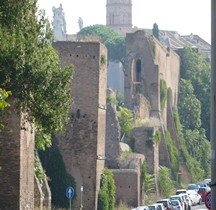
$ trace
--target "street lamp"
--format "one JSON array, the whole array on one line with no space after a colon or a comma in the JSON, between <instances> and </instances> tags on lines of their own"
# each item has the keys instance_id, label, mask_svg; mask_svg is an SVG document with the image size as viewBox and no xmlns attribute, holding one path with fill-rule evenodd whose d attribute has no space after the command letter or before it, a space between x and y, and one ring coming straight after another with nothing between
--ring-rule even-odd
<instances>
[{"instance_id":1,"label":"street lamp","mask_svg":"<svg viewBox=\"0 0 216 210\"><path fill-rule=\"evenodd\" d=\"M82 210L83 209L82 198L83 187L82 184L80 189L81 193L81 201L80 210Z\"/></svg>"}]
</instances>

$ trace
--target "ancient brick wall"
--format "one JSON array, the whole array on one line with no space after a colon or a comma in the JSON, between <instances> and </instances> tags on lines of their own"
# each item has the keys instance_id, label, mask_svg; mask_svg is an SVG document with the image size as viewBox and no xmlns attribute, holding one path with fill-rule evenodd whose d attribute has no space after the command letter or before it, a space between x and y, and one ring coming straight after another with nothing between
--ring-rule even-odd
<instances>
[{"instance_id":1,"label":"ancient brick wall","mask_svg":"<svg viewBox=\"0 0 216 210\"><path fill-rule=\"evenodd\" d=\"M150 116L150 102L141 94L137 94L135 97L135 99L134 112L137 118L141 118L142 119L151 117Z\"/></svg>"},{"instance_id":2,"label":"ancient brick wall","mask_svg":"<svg viewBox=\"0 0 216 210\"><path fill-rule=\"evenodd\" d=\"M105 163L106 167L113 169L119 168L118 161L118 159L120 155L120 129L118 120L117 115L116 106L112 101L113 99L114 101L116 97L114 92L112 90L108 89L107 92L107 96L110 97L111 101L107 103L106 118L106 144L105 153L106 159Z\"/></svg>"},{"instance_id":3,"label":"ancient brick wall","mask_svg":"<svg viewBox=\"0 0 216 210\"><path fill-rule=\"evenodd\" d=\"M147 165L148 172L152 174L158 175L159 165L159 148L157 144L155 142L154 144L153 135L155 134L156 130L157 129L149 127L151 128L138 127L133 129L131 135L135 140L135 152L142 154L146 157L145 158Z\"/></svg>"},{"instance_id":4,"label":"ancient brick wall","mask_svg":"<svg viewBox=\"0 0 216 210\"><path fill-rule=\"evenodd\" d=\"M92 209L97 209L97 200L100 187L100 177L104 167L105 147L106 106L107 70L107 51L106 47L98 42L57 42L53 44L59 55L63 65L73 64L75 72L73 82L71 87L73 100L70 113L70 122L67 127L66 133L58 137L58 145L66 166L67 172L71 174L75 179L76 185L76 189L75 189L77 196L73 204L75 209L80 207L80 189L83 185L83 210ZM105 57L106 64L103 62Z\"/></svg>"},{"instance_id":5,"label":"ancient brick wall","mask_svg":"<svg viewBox=\"0 0 216 210\"><path fill-rule=\"evenodd\" d=\"M137 206L139 205L139 201L140 183L140 177L137 170L133 169L116 169L112 170L114 177L116 188L116 202L117 204L121 201L128 204L128 206Z\"/></svg>"},{"instance_id":6,"label":"ancient brick wall","mask_svg":"<svg viewBox=\"0 0 216 210\"><path fill-rule=\"evenodd\" d=\"M125 72L125 92L124 97L126 106L132 109L135 103L134 99L137 94L142 94L150 102L151 108L151 116L158 117L158 113L160 110L160 79L165 80L168 89L169 86L172 90L173 96L172 106L177 107L179 76L180 62L179 57L174 51L165 49L154 37L147 37L144 31L138 31L134 33L127 34L126 39L126 55L127 57L124 64ZM162 115L165 127L166 127L166 107Z\"/></svg>"},{"instance_id":7,"label":"ancient brick wall","mask_svg":"<svg viewBox=\"0 0 216 210\"><path fill-rule=\"evenodd\" d=\"M132 110L135 102L134 99L137 94L142 94L150 102L152 115L156 115L160 109L159 78L159 73L158 66L154 63L154 59L153 46L149 40L145 36L143 31L138 31L134 33L127 34L126 39L126 59L124 64L125 74L125 91L124 93L125 105Z\"/></svg>"},{"instance_id":8,"label":"ancient brick wall","mask_svg":"<svg viewBox=\"0 0 216 210\"><path fill-rule=\"evenodd\" d=\"M160 79L164 80L166 82L167 88L171 88L172 92L172 99L171 103L172 107L173 107L177 108L178 98L179 77L180 75L180 59L179 57L173 50L164 48L161 44L157 39L154 39L155 51L155 64L158 65L160 75ZM161 110L161 114L165 128L167 127L167 107L166 104L164 110Z\"/></svg>"},{"instance_id":9,"label":"ancient brick wall","mask_svg":"<svg viewBox=\"0 0 216 210\"><path fill-rule=\"evenodd\" d=\"M39 181L35 176L34 183L34 209L37 210L51 210L51 195L50 188L49 188L47 180L43 181Z\"/></svg>"},{"instance_id":10,"label":"ancient brick wall","mask_svg":"<svg viewBox=\"0 0 216 210\"><path fill-rule=\"evenodd\" d=\"M155 182L156 192L157 196L159 193L158 183L159 169L159 146L153 139L154 134L155 136L155 132L160 128L154 127L150 127L146 128L142 127L137 127L132 130L131 135L135 140L135 152L142 154L145 156L145 160L147 164L147 169L148 173L153 174L154 174L155 178Z\"/></svg>"},{"instance_id":11,"label":"ancient brick wall","mask_svg":"<svg viewBox=\"0 0 216 210\"><path fill-rule=\"evenodd\" d=\"M1 188L0 193L0 210L23 209L34 209L34 133L32 127L25 119L25 115L21 113L21 116L17 115L13 105L4 112L7 116L0 116L6 124L3 130L0 134L0 164L1 168L0 173L0 184ZM9 103L12 104L12 99Z\"/></svg>"}]
</instances>

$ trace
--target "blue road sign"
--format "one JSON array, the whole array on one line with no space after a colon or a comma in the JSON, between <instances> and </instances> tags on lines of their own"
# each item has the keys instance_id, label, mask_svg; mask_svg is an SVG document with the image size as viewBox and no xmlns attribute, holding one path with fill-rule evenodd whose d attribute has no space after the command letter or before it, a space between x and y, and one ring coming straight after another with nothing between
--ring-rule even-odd
<instances>
[{"instance_id":1,"label":"blue road sign","mask_svg":"<svg viewBox=\"0 0 216 210\"><path fill-rule=\"evenodd\" d=\"M66 190L66 195L68 199L71 199L74 195L74 189L72 187L68 187Z\"/></svg>"},{"instance_id":2,"label":"blue road sign","mask_svg":"<svg viewBox=\"0 0 216 210\"><path fill-rule=\"evenodd\" d=\"M212 208L211 207L211 192L208 192L205 197L205 204L208 209Z\"/></svg>"}]
</instances>

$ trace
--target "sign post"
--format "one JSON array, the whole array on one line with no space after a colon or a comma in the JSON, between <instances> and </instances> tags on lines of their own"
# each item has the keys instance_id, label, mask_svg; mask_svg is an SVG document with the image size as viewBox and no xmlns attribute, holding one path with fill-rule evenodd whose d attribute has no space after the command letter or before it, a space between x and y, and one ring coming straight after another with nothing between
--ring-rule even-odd
<instances>
[{"instance_id":1,"label":"sign post","mask_svg":"<svg viewBox=\"0 0 216 210\"><path fill-rule=\"evenodd\" d=\"M206 208L211 209L211 191L207 193L205 197L205 202Z\"/></svg>"},{"instance_id":2,"label":"sign post","mask_svg":"<svg viewBox=\"0 0 216 210\"><path fill-rule=\"evenodd\" d=\"M179 185L181 180L180 181L180 176L182 176L182 172L183 171L179 170L177 176L177 189Z\"/></svg>"},{"instance_id":3,"label":"sign post","mask_svg":"<svg viewBox=\"0 0 216 210\"><path fill-rule=\"evenodd\" d=\"M71 210L71 200L74 195L74 190L71 186L67 188L66 191L66 195L69 200L70 210Z\"/></svg>"}]
</instances>

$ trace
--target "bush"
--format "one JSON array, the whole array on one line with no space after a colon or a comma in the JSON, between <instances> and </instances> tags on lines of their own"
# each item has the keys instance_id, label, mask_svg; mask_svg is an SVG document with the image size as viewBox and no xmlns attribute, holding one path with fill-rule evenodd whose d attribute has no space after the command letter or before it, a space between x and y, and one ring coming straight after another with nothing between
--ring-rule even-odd
<instances>
[{"instance_id":1,"label":"bush","mask_svg":"<svg viewBox=\"0 0 216 210\"><path fill-rule=\"evenodd\" d=\"M115 204L115 184L112 172L109 169L105 168L104 169L102 176L101 175L100 189L98 197L98 210L114 210Z\"/></svg>"},{"instance_id":2,"label":"bush","mask_svg":"<svg viewBox=\"0 0 216 210\"><path fill-rule=\"evenodd\" d=\"M178 150L173 141L169 132L170 131L166 131L165 133L167 141L169 154L171 163L172 173L174 179L176 179L176 176L178 172L179 168L179 154Z\"/></svg>"},{"instance_id":3,"label":"bush","mask_svg":"<svg viewBox=\"0 0 216 210\"><path fill-rule=\"evenodd\" d=\"M165 107L167 99L167 86L165 81L164 80L160 80L160 95L161 109L163 111Z\"/></svg>"},{"instance_id":4,"label":"bush","mask_svg":"<svg viewBox=\"0 0 216 210\"><path fill-rule=\"evenodd\" d=\"M159 180L158 178L160 192L163 197L167 197L166 198L175 193L175 190L174 183L171 178L171 176L170 169L166 168L167 167L160 166L159 175Z\"/></svg>"}]
</instances>

